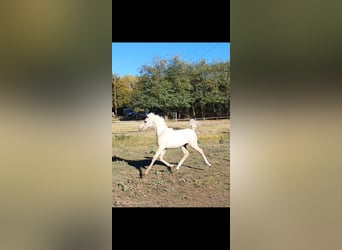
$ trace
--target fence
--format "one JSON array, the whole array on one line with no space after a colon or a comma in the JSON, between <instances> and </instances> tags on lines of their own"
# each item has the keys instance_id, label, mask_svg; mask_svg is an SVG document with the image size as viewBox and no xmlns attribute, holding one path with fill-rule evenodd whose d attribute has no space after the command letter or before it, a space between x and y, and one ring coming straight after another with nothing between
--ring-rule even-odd
<instances>
[{"instance_id":1,"label":"fence","mask_svg":"<svg viewBox=\"0 0 342 250\"><path fill-rule=\"evenodd\" d=\"M196 133L217 133L217 127L221 127L228 133L230 129L230 118L227 116L223 117L212 117L200 118L196 119L197 123ZM124 121L116 120L112 120L112 135L128 134L132 134L141 133L138 129L139 125L143 122L140 120ZM190 119L180 119L174 120L168 119L170 120L166 120L166 124L171 128L178 129L190 128L189 123ZM151 130L147 131L147 133L155 133Z\"/></svg>"},{"instance_id":2,"label":"fence","mask_svg":"<svg viewBox=\"0 0 342 250\"><path fill-rule=\"evenodd\" d=\"M213 120L226 119L230 119L230 116L221 116L217 117L210 117L198 118L194 118L178 119L165 119L165 121L189 121L191 119L195 119L196 121L201 120ZM112 120L116 120L119 121L120 117L115 116L112 112ZM137 120L125 120L128 121L139 121Z\"/></svg>"},{"instance_id":3,"label":"fence","mask_svg":"<svg viewBox=\"0 0 342 250\"><path fill-rule=\"evenodd\" d=\"M221 116L219 117L209 117L199 118L195 118L196 121L201 120L215 120L226 119L230 119L230 117L228 116ZM168 119L168 121L191 121L189 120L193 118L188 118L186 119Z\"/></svg>"}]
</instances>

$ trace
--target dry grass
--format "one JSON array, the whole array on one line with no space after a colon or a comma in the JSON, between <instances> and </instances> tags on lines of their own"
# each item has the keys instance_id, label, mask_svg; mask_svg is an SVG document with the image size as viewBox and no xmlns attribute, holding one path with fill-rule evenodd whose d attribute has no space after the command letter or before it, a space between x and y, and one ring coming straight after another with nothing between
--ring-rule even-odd
<instances>
[{"instance_id":1,"label":"dry grass","mask_svg":"<svg viewBox=\"0 0 342 250\"><path fill-rule=\"evenodd\" d=\"M122 206L145 207L229 207L230 176L229 171L230 166L229 141L229 120L218 120L214 121L199 121L199 126L197 132L200 147L203 149L209 160L213 165L212 167L206 166L201 156L189 146L190 155L179 170L170 169L157 160L149 175L143 178L139 178L140 174L150 162L157 148L156 141L156 137L153 130L149 130L145 132L138 132L138 127L141 122L133 121L123 121L113 122L112 126L113 136L112 179L113 201L113 206L118 207ZM172 163L176 163L182 158L182 153L180 149L168 149L165 159ZM189 127L189 121L184 121L180 122L167 122L168 126L180 129Z\"/></svg>"}]
</instances>

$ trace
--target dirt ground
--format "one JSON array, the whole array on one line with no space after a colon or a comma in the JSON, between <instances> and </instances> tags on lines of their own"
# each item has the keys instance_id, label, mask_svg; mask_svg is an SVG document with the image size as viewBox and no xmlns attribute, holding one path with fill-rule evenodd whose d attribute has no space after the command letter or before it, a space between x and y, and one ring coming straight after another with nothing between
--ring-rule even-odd
<instances>
[{"instance_id":1,"label":"dirt ground","mask_svg":"<svg viewBox=\"0 0 342 250\"><path fill-rule=\"evenodd\" d=\"M207 166L200 154L189 146L188 149L190 154L178 171L165 165L157 160L149 174L141 179L141 174L145 171L157 149L156 137L152 129L145 132L138 132L137 129L141 122L135 121L112 121L112 183L113 207L230 207L230 152L229 147L230 131L229 120L216 120L214 121L199 121L199 126L196 130L199 143L212 166ZM176 165L183 155L181 149L168 149L164 159ZM166 122L168 126L178 129L189 127L189 121L180 121L176 122Z\"/></svg>"}]
</instances>

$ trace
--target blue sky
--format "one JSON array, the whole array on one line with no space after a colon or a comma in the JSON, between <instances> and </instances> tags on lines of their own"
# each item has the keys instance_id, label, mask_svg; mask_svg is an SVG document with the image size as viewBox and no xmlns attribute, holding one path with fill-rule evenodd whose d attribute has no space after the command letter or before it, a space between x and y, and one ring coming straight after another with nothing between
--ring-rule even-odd
<instances>
[{"instance_id":1,"label":"blue sky","mask_svg":"<svg viewBox=\"0 0 342 250\"><path fill-rule=\"evenodd\" d=\"M177 42L169 43L130 43L126 42L124 43L112 43L112 73L116 73L120 76L131 75L139 76L139 70L142 65L151 65L154 57L160 57L164 59L168 59L177 55L181 56L182 60L192 63L195 63L203 59L210 63L214 61L230 61L230 43L203 43L199 42L193 43L188 42L186 43L175 43Z\"/></svg>"}]
</instances>

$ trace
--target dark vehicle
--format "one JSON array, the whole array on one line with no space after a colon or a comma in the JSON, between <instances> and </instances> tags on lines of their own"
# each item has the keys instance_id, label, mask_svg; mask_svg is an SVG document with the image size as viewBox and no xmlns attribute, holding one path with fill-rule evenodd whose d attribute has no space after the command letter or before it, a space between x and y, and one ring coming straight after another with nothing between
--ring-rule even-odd
<instances>
[{"instance_id":1,"label":"dark vehicle","mask_svg":"<svg viewBox=\"0 0 342 250\"><path fill-rule=\"evenodd\" d=\"M137 119L134 117L136 117L136 113L133 108L124 108L123 111L123 118L122 116L120 120L133 120Z\"/></svg>"},{"instance_id":2,"label":"dark vehicle","mask_svg":"<svg viewBox=\"0 0 342 250\"><path fill-rule=\"evenodd\" d=\"M136 120L145 120L143 119L147 118L147 113L145 112L138 112L135 114Z\"/></svg>"},{"instance_id":3,"label":"dark vehicle","mask_svg":"<svg viewBox=\"0 0 342 250\"><path fill-rule=\"evenodd\" d=\"M132 108L124 108L123 111L123 116L134 116L135 114L134 109Z\"/></svg>"},{"instance_id":4,"label":"dark vehicle","mask_svg":"<svg viewBox=\"0 0 342 250\"><path fill-rule=\"evenodd\" d=\"M143 120L147 117L147 113L142 111L139 112L135 112L133 108L124 108L123 111L123 115L120 120Z\"/></svg>"}]
</instances>

